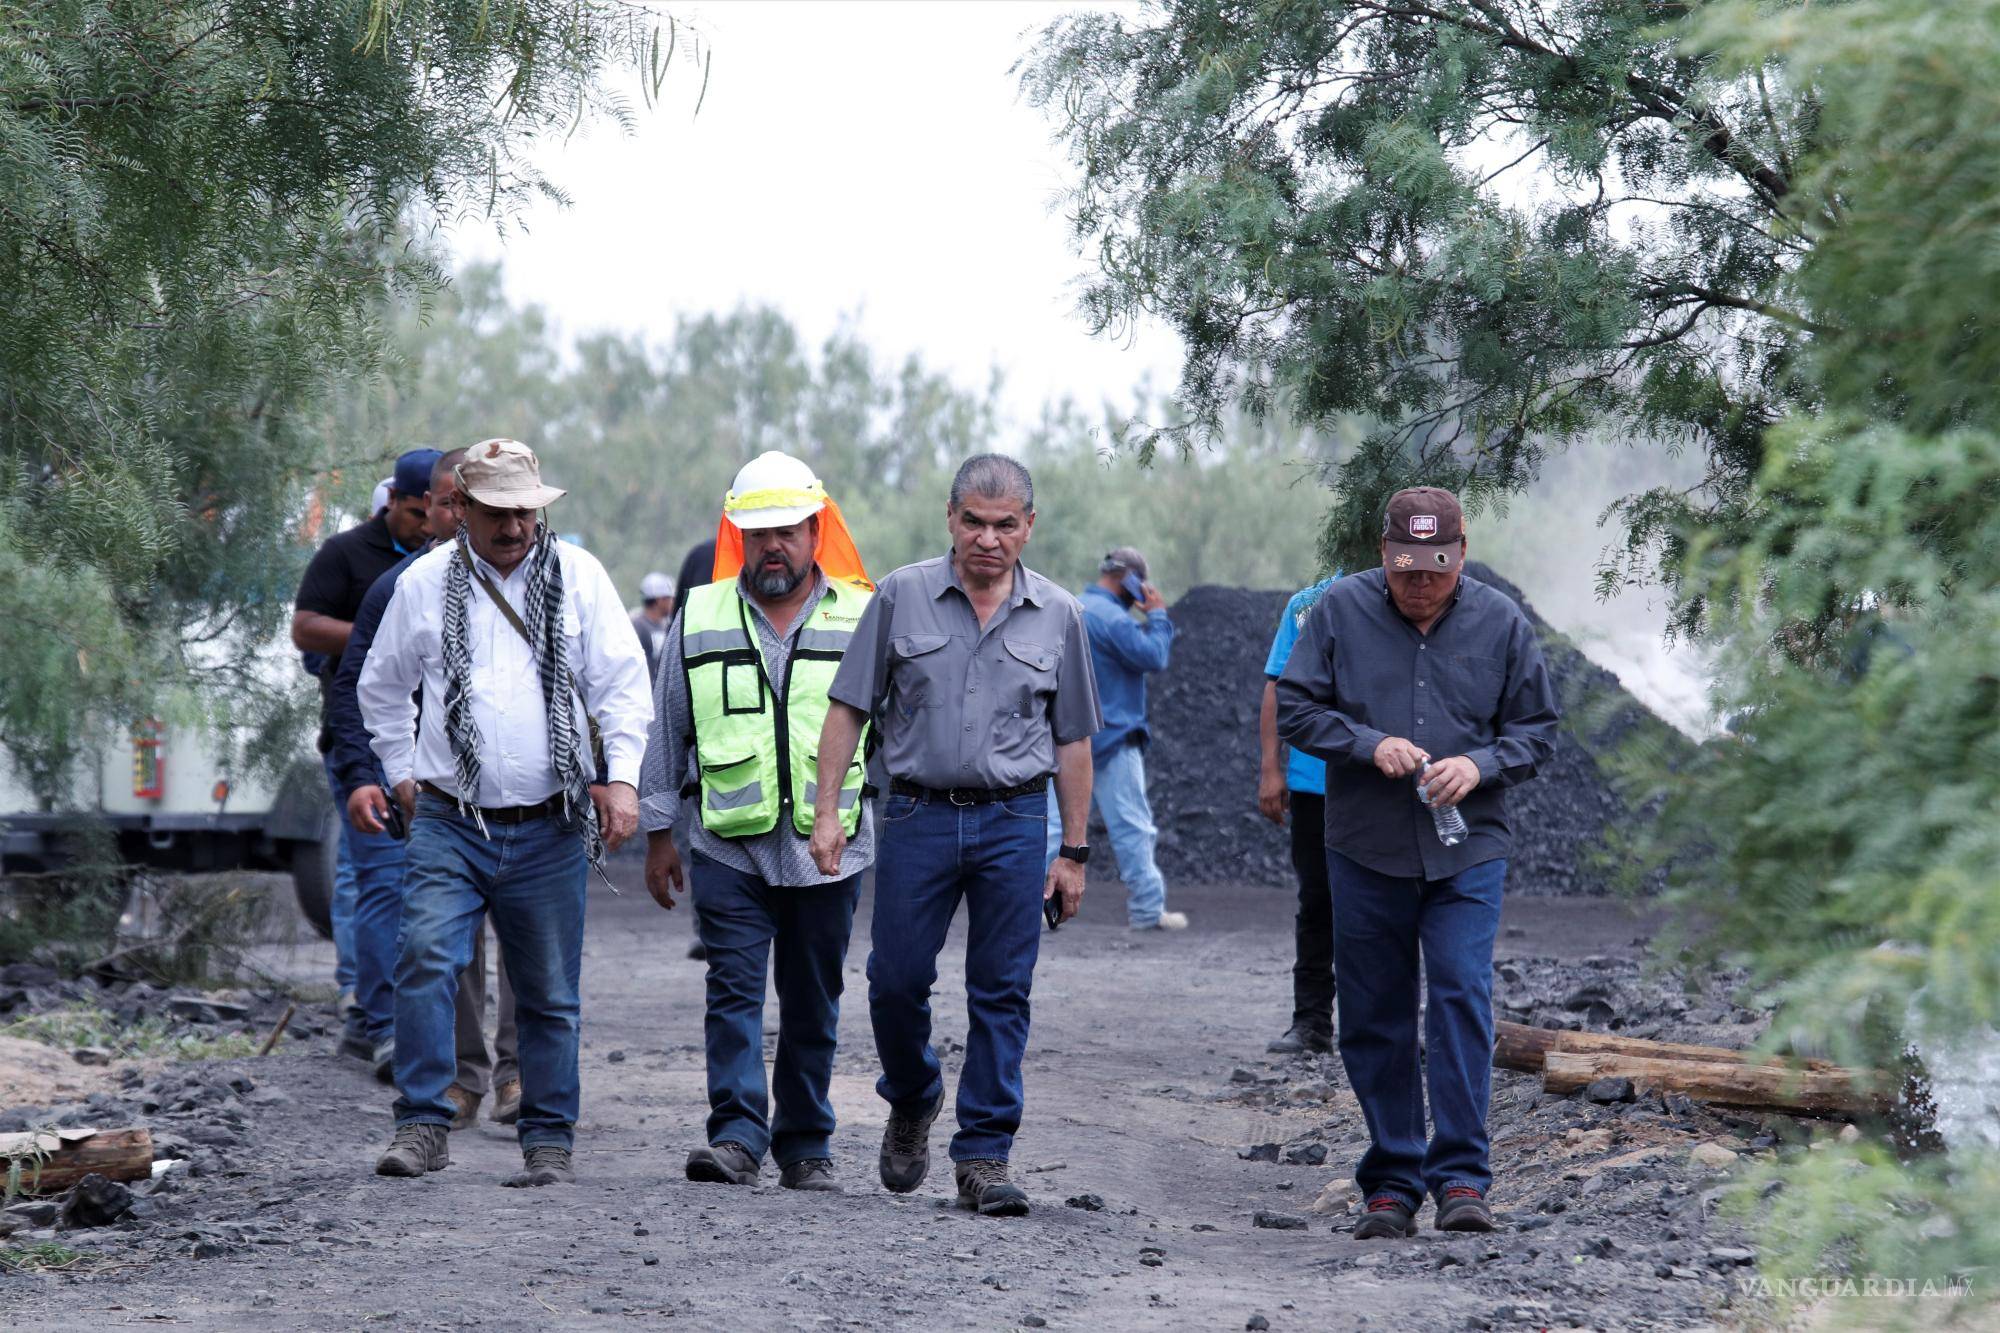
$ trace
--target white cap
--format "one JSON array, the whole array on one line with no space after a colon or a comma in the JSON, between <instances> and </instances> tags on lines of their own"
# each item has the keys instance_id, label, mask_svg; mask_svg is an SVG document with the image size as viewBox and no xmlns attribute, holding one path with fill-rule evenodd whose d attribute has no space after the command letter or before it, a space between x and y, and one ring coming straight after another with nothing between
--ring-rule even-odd
<instances>
[{"instance_id":1,"label":"white cap","mask_svg":"<svg viewBox=\"0 0 2000 1333\"><path fill-rule=\"evenodd\" d=\"M823 486L808 465L779 451L767 451L746 464L738 473L723 504L725 516L741 530L789 527L823 510L827 497Z\"/></svg>"},{"instance_id":2,"label":"white cap","mask_svg":"<svg viewBox=\"0 0 2000 1333\"><path fill-rule=\"evenodd\" d=\"M647 574L642 578L640 585L640 594L643 600L649 601L674 596L676 587L673 577L663 572L655 571Z\"/></svg>"},{"instance_id":3,"label":"white cap","mask_svg":"<svg viewBox=\"0 0 2000 1333\"><path fill-rule=\"evenodd\" d=\"M372 494L368 512L370 517L380 514L390 502L393 478L385 478L377 484Z\"/></svg>"}]
</instances>

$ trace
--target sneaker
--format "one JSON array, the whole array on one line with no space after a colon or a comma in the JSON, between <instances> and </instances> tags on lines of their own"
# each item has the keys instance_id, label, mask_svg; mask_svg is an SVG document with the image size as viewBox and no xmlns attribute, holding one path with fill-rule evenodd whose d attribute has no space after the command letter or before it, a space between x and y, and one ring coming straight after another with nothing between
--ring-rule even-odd
<instances>
[{"instance_id":1,"label":"sneaker","mask_svg":"<svg viewBox=\"0 0 2000 1333\"><path fill-rule=\"evenodd\" d=\"M840 1188L835 1178L830 1160L823 1158L808 1158L782 1167L780 1181L782 1188L816 1192L838 1192Z\"/></svg>"},{"instance_id":2,"label":"sneaker","mask_svg":"<svg viewBox=\"0 0 2000 1333\"><path fill-rule=\"evenodd\" d=\"M521 1099L521 1085L519 1079L509 1079L498 1084L494 1090L494 1099L490 1115L493 1122L502 1125L514 1125L519 1118Z\"/></svg>"},{"instance_id":3,"label":"sneaker","mask_svg":"<svg viewBox=\"0 0 2000 1333\"><path fill-rule=\"evenodd\" d=\"M726 1140L695 1149L689 1153L686 1163L686 1177L691 1181L740 1185L755 1185L760 1175L760 1162L740 1144Z\"/></svg>"},{"instance_id":4,"label":"sneaker","mask_svg":"<svg viewBox=\"0 0 2000 1333\"><path fill-rule=\"evenodd\" d=\"M386 1084L394 1084L394 1068L395 1046L393 1037L378 1042L374 1045L372 1058L374 1075L377 1081Z\"/></svg>"},{"instance_id":5,"label":"sneaker","mask_svg":"<svg viewBox=\"0 0 2000 1333\"><path fill-rule=\"evenodd\" d=\"M1392 1237L1403 1238L1414 1236L1417 1230L1412 1209L1400 1199L1389 1195L1380 1195L1369 1200L1365 1212L1352 1230L1353 1239L1360 1240Z\"/></svg>"},{"instance_id":6,"label":"sneaker","mask_svg":"<svg viewBox=\"0 0 2000 1333\"><path fill-rule=\"evenodd\" d=\"M455 1109L448 1129L455 1132L469 1128L476 1124L478 1109L482 1100L481 1095L459 1085L454 1085L448 1088L445 1095Z\"/></svg>"},{"instance_id":7,"label":"sneaker","mask_svg":"<svg viewBox=\"0 0 2000 1333\"><path fill-rule=\"evenodd\" d=\"M378 1160L376 1171L378 1175L393 1177L418 1177L449 1165L446 1128L442 1126L424 1123L410 1123L397 1126L391 1145Z\"/></svg>"},{"instance_id":8,"label":"sneaker","mask_svg":"<svg viewBox=\"0 0 2000 1333\"><path fill-rule=\"evenodd\" d=\"M1006 1162L992 1159L974 1159L954 1164L960 1202L986 1216L1020 1216L1029 1213L1029 1202L1025 1191L1011 1181Z\"/></svg>"},{"instance_id":9,"label":"sneaker","mask_svg":"<svg viewBox=\"0 0 2000 1333\"><path fill-rule=\"evenodd\" d=\"M1331 1034L1296 1022L1287 1032L1267 1045L1266 1052L1279 1054L1326 1053L1332 1049Z\"/></svg>"},{"instance_id":10,"label":"sneaker","mask_svg":"<svg viewBox=\"0 0 2000 1333\"><path fill-rule=\"evenodd\" d=\"M1443 1232L1490 1232L1495 1230L1495 1220L1480 1190L1465 1186L1456 1186L1447 1189L1442 1197L1438 1199L1434 1224L1436 1230Z\"/></svg>"},{"instance_id":11,"label":"sneaker","mask_svg":"<svg viewBox=\"0 0 2000 1333\"><path fill-rule=\"evenodd\" d=\"M886 1125L879 1160L879 1173L882 1184L892 1192L907 1193L917 1189L927 1174L930 1154L928 1135L944 1101L941 1090L926 1111L910 1118L892 1111Z\"/></svg>"},{"instance_id":12,"label":"sneaker","mask_svg":"<svg viewBox=\"0 0 2000 1333\"><path fill-rule=\"evenodd\" d=\"M553 1145L540 1145L524 1149L524 1167L522 1171L504 1180L502 1186L512 1188L526 1188L575 1183L571 1149Z\"/></svg>"},{"instance_id":13,"label":"sneaker","mask_svg":"<svg viewBox=\"0 0 2000 1333\"><path fill-rule=\"evenodd\" d=\"M1187 929L1190 921L1186 913L1169 911L1161 914L1154 922L1144 925L1133 926L1133 929L1143 931L1147 930L1178 931Z\"/></svg>"}]
</instances>

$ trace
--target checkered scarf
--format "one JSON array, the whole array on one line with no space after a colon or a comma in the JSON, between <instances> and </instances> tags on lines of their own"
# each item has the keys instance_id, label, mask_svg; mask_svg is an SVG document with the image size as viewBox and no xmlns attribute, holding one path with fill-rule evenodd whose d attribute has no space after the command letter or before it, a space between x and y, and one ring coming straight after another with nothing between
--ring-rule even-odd
<instances>
[{"instance_id":1,"label":"checkered scarf","mask_svg":"<svg viewBox=\"0 0 2000 1333\"><path fill-rule=\"evenodd\" d=\"M558 544L543 521L538 524L530 556L523 618L531 651L538 665L553 771L559 782L565 822L579 826L588 860L600 868L604 850L580 745L574 706L575 688L563 633L564 583ZM454 555L449 563L444 592L442 651L445 680L445 728L453 758L461 812L470 814L484 835L489 836L475 801L481 774L480 736L471 707L471 651L467 621L474 574L463 553L469 548L465 529L461 527Z\"/></svg>"}]
</instances>

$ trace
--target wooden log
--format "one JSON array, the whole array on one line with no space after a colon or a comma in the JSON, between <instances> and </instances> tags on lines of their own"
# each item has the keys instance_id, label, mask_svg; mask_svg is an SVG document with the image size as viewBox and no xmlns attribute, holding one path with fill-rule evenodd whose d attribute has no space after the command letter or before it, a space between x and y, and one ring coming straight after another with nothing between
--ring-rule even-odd
<instances>
[{"instance_id":1,"label":"wooden log","mask_svg":"<svg viewBox=\"0 0 2000 1333\"><path fill-rule=\"evenodd\" d=\"M18 1162L21 1188L28 1193L47 1194L64 1191L92 1172L114 1181L133 1182L151 1178L154 1145L148 1128L107 1130L72 1129L0 1135L0 1174L5 1174Z\"/></svg>"},{"instance_id":2,"label":"wooden log","mask_svg":"<svg viewBox=\"0 0 2000 1333\"><path fill-rule=\"evenodd\" d=\"M1715 1061L1647 1058L1616 1052L1567 1052L1556 1048L1546 1054L1542 1075L1543 1091L1561 1095L1577 1091L1600 1077L1628 1077L1638 1090L1677 1093L1717 1106L1847 1118L1888 1113L1894 1101L1894 1088L1864 1086L1860 1072L1843 1069L1802 1070L1767 1064L1727 1064Z\"/></svg>"},{"instance_id":3,"label":"wooden log","mask_svg":"<svg viewBox=\"0 0 2000 1333\"><path fill-rule=\"evenodd\" d=\"M1541 1073L1546 1055L1553 1049L1573 1053L1620 1053L1644 1058L1706 1061L1736 1066L1749 1062L1748 1053L1730 1048L1658 1041L1612 1034L1539 1028L1501 1020L1497 1022L1493 1066L1528 1073ZM1789 1061L1784 1057L1760 1057L1753 1062L1762 1065L1824 1071L1838 1068L1831 1062L1819 1059Z\"/></svg>"}]
</instances>

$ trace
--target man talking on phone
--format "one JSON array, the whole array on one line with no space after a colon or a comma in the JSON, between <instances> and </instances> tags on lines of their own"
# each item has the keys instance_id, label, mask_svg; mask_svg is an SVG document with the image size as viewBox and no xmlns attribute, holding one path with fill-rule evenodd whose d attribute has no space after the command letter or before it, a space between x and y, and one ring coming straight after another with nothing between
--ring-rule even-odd
<instances>
[{"instance_id":1,"label":"man talking on phone","mask_svg":"<svg viewBox=\"0 0 2000 1333\"><path fill-rule=\"evenodd\" d=\"M1160 593L1147 579L1148 565L1142 553L1123 545L1105 554L1097 581L1081 590L1080 599L1105 726L1092 738L1093 803L1105 825L1127 895L1128 924L1134 931L1181 930L1189 924L1185 913L1166 910L1166 886L1154 860L1157 834L1146 789L1144 752L1148 742L1146 676L1166 669L1175 632ZM1060 845L1060 829L1052 791L1047 858L1053 862Z\"/></svg>"}]
</instances>

